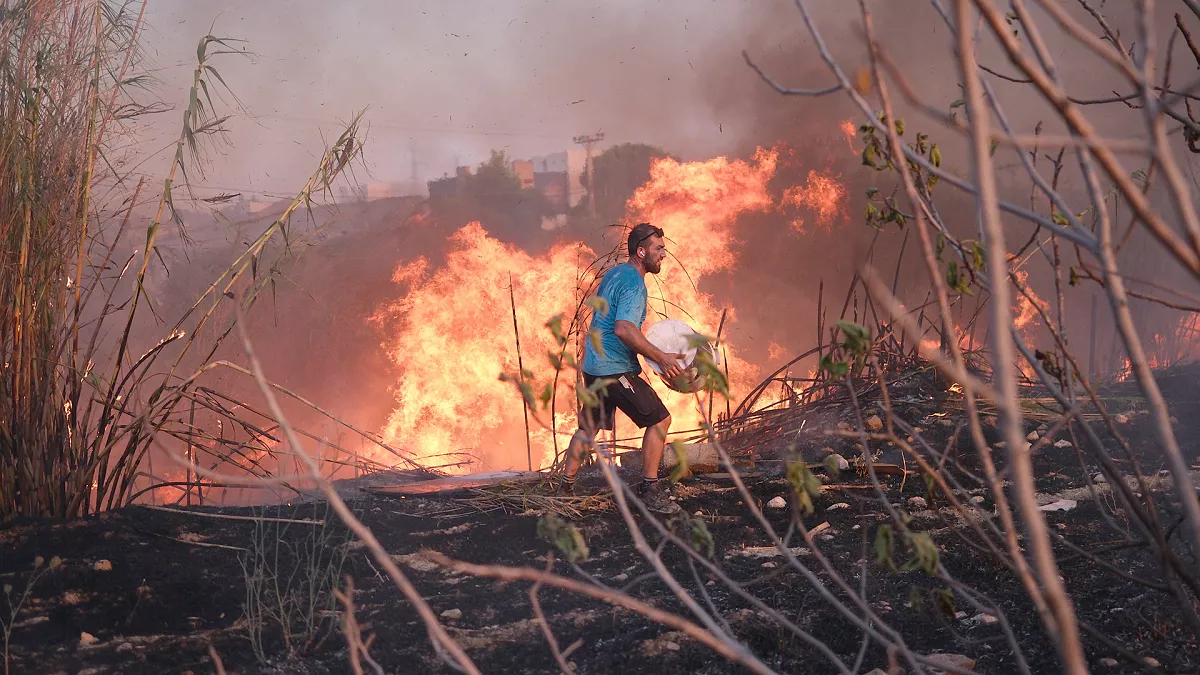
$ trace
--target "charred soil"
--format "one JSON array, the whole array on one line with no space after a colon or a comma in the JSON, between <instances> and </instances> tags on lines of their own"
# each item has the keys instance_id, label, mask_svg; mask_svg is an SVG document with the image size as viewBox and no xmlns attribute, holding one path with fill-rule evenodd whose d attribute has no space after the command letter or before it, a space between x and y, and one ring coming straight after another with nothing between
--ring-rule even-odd
<instances>
[{"instance_id":1,"label":"charred soil","mask_svg":"<svg viewBox=\"0 0 1200 675\"><path fill-rule=\"evenodd\" d=\"M279 578L306 579L314 566L305 551L319 528L323 544L347 552L336 576L354 578L357 621L374 637L370 652L388 673L453 672L437 656L415 611L318 501L256 509L195 508L178 514L136 506L71 523L17 522L0 531L0 573L14 600L29 586L29 597L16 615L10 651L14 673L212 673L211 645L231 673L339 673L349 671L338 610L312 609L331 631L327 639L304 646L292 639L290 659L279 626L264 622L260 660L249 638L246 560L263 542L261 522L202 516L208 514L331 521L325 528L308 523L275 524L277 539L289 544L273 550ZM994 602L993 611L981 611L958 596L950 607L937 580L919 571L891 572L876 559L875 536L887 519L863 471L854 468L826 477L812 514L798 516L808 528L820 528L813 545L855 589L865 573L870 604L919 654L956 653L971 657L979 673L1017 673L1016 661L1002 636L1005 622L1026 651L1032 673L1057 671L1057 657L1020 583L988 553L966 542L964 519L929 494L920 474L879 476L889 501L913 517L911 527L930 533L947 571ZM483 672L556 672L556 665L531 606L527 583L502 583L447 571L421 555L426 549L474 563L542 568L552 546L538 537L539 511L511 497L465 501L456 496L398 499L356 492L350 495L354 507ZM678 503L713 535L712 558L749 592L853 664L864 634L779 555L728 476L716 474L688 478L675 488ZM539 597L551 628L578 672L742 673L681 633L604 603L545 587ZM1061 572L1083 621L1139 657L1153 656L1166 672L1196 672L1200 653L1164 596L1061 549ZM1046 443L1035 456L1040 503L1071 499L1074 509L1046 512L1051 529L1133 575L1154 582L1159 569L1138 546L1122 547L1110 521L1121 516L1104 484L1092 480L1096 467L1072 445ZM597 581L684 616L687 612L634 547L621 517L608 500L595 470L581 480L582 488L598 495L576 521L592 554L575 569L558 557L555 572L582 580L581 571ZM697 599L706 592L734 635L779 672L837 672L827 660L702 571L694 575L683 552L668 546L663 556L667 565ZM795 496L778 463L765 456L744 475L754 500L797 556L835 595L846 599L793 526ZM934 446L960 449L964 468L971 468L957 400L926 381L894 392ZM1178 517L1169 482L1149 458L1158 455L1144 415L1131 402L1121 418L1169 523ZM1182 428L1199 419L1196 370L1165 374L1164 384ZM853 441L823 435L851 410L806 425L797 447L814 464L830 446L853 459ZM1137 672L1116 650L1087 631L1085 646L1097 672ZM861 671L887 667L888 655L873 645L867 648ZM63 561L29 583L35 556ZM988 513L994 508L982 490L967 489L962 495ZM1194 432L1179 430L1193 464L1198 450ZM786 508L767 507L775 496L786 499ZM984 427L990 443L1000 442L994 428ZM875 447L884 463L896 451Z\"/></svg>"}]
</instances>

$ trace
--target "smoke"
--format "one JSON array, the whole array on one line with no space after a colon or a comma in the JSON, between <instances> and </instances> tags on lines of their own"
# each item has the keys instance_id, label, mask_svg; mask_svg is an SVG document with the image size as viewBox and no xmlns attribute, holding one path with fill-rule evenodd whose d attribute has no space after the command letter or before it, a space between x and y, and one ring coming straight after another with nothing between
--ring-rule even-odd
<instances>
[{"instance_id":1,"label":"smoke","mask_svg":"<svg viewBox=\"0 0 1200 675\"><path fill-rule=\"evenodd\" d=\"M924 302L929 283L917 260L916 241L893 228L879 235L862 224L865 189L892 187L895 178L866 169L841 132L842 121L860 122L860 112L841 92L818 98L779 95L743 62L743 50L784 86L812 89L835 83L792 2L781 0L750 5L690 1L578 3L330 3L296 0L283 13L269 3L234 1L217 17L202 3L166 0L150 5L147 53L158 70L162 98L183 101L190 78L195 41L215 22L214 34L247 39L252 58L229 57L215 63L249 115L229 121L231 145L216 158L205 182L211 190L288 194L303 181L339 120L368 107L370 181L425 180L483 160L493 148L518 158L567 149L573 135L605 130L605 143L646 142L689 161L723 155L748 159L759 145L779 148L779 165L770 189L777 199L816 170L837 177L846 189L847 202L827 226L808 220L801 234L781 212L742 214L728 243L738 260L731 270L707 277L702 290L737 312L728 334L749 361L773 365L814 343L819 287L831 320L840 312L851 277L867 259L886 277L897 274L899 296L911 306ZM466 223L416 224L398 204L380 203L328 217L359 231L320 249L321 259L301 262L255 329L256 339L267 342L268 374L367 428L380 429L397 377L365 318L397 292L389 279L395 266L424 254L437 267L448 234ZM869 2L885 50L926 105L945 111L960 94L951 33L928 1ZM1040 23L1062 77L1076 97L1101 97L1121 85L1111 70L1046 20ZM810 2L817 24L842 67L852 74L867 63L857 3ZM970 175L965 142L927 117L893 85L892 93L909 129L933 134L949 169ZM1027 135L1053 112L1028 86L990 79L1014 129ZM1196 284L1176 268L1162 268L1155 243L1136 233L1121 256L1131 271L1167 284ZM957 233L975 238L974 201L944 184L938 188L940 215ZM1119 106L1087 109L1102 135L1135 137L1142 133L1139 113ZM1004 198L1029 205L1029 186L1015 152L997 151ZM1087 204L1078 172L1069 157L1060 181L1073 203ZM985 40L981 61L1001 74L1017 75L992 40ZM1039 259L1030 265L1030 281L1042 297L1053 301L1053 284ZM1068 317L1068 330L1081 335L1090 329L1085 295ZM1114 29L1135 36L1130 7L1107 6ZM174 116L164 116L146 131L168 139L176 133ZM1013 248L1033 235L1032 228L1012 223L1008 244ZM1165 9L1156 22L1163 43L1173 21ZM1190 85L1191 64L1177 66L1177 81ZM1100 352L1110 349L1111 328L1102 325ZM188 284L179 279L174 299L186 299ZM550 243L542 236L528 238L527 250ZM1048 122L1042 132L1060 135L1064 130ZM1143 168L1138 157L1127 157L1129 169ZM1049 158L1041 156L1038 165L1050 175Z\"/></svg>"}]
</instances>

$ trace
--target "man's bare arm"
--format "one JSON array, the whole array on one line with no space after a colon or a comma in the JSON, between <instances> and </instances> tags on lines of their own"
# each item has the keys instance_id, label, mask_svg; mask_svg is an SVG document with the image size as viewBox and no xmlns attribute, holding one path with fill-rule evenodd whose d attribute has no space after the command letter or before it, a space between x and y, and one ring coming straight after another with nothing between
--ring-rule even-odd
<instances>
[{"instance_id":1,"label":"man's bare arm","mask_svg":"<svg viewBox=\"0 0 1200 675\"><path fill-rule=\"evenodd\" d=\"M655 347L645 336L638 327L631 322L620 320L616 320L614 332L622 342L637 353L657 363L667 378L671 380L682 374L683 369L679 362L685 356L681 354L669 354Z\"/></svg>"}]
</instances>

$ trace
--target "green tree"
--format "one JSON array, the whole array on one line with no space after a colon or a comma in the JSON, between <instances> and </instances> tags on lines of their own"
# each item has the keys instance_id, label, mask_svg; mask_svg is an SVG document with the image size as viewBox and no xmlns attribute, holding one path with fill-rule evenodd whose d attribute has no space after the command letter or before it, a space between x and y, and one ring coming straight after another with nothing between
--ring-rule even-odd
<instances>
[{"instance_id":1,"label":"green tree","mask_svg":"<svg viewBox=\"0 0 1200 675\"><path fill-rule=\"evenodd\" d=\"M594 185L597 217L603 221L617 220L624 215L626 202L632 197L635 191L649 180L651 164L658 159L673 157L660 147L639 143L624 143L609 148L593 158ZM586 214L587 200L593 198L589 194L579 206ZM586 168L580 178L582 184L587 187L587 174Z\"/></svg>"}]
</instances>

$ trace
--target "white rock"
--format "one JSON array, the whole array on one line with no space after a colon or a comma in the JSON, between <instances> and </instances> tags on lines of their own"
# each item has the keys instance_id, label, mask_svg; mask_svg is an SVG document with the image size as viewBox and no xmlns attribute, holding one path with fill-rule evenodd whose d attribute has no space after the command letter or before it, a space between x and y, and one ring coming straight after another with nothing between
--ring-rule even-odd
<instances>
[{"instance_id":1,"label":"white rock","mask_svg":"<svg viewBox=\"0 0 1200 675\"><path fill-rule=\"evenodd\" d=\"M667 650L672 651L678 651L681 649L680 645L674 642L667 641L664 645Z\"/></svg>"},{"instance_id":2,"label":"white rock","mask_svg":"<svg viewBox=\"0 0 1200 675\"><path fill-rule=\"evenodd\" d=\"M1040 434L1044 434L1049 428L1047 424L1044 423L1039 425L1036 429L1036 431Z\"/></svg>"},{"instance_id":3,"label":"white rock","mask_svg":"<svg viewBox=\"0 0 1200 675\"><path fill-rule=\"evenodd\" d=\"M773 569L777 567L776 562L768 561L761 564L761 567L768 569Z\"/></svg>"},{"instance_id":4,"label":"white rock","mask_svg":"<svg viewBox=\"0 0 1200 675\"><path fill-rule=\"evenodd\" d=\"M966 655L942 653L927 655L925 658L935 666L939 666L959 670L972 670L977 662Z\"/></svg>"},{"instance_id":5,"label":"white rock","mask_svg":"<svg viewBox=\"0 0 1200 675\"><path fill-rule=\"evenodd\" d=\"M95 562L93 566L94 570L97 571L107 572L113 570L112 564L109 560L103 559Z\"/></svg>"},{"instance_id":6,"label":"white rock","mask_svg":"<svg viewBox=\"0 0 1200 675\"><path fill-rule=\"evenodd\" d=\"M839 510L851 508L849 504L845 502L840 502L829 505L825 510Z\"/></svg>"},{"instance_id":7,"label":"white rock","mask_svg":"<svg viewBox=\"0 0 1200 675\"><path fill-rule=\"evenodd\" d=\"M1156 659L1152 657L1144 657L1142 660L1146 665L1155 668L1159 668L1162 664Z\"/></svg>"},{"instance_id":8,"label":"white rock","mask_svg":"<svg viewBox=\"0 0 1200 675\"><path fill-rule=\"evenodd\" d=\"M693 515L696 517L703 517L704 513L700 510L697 510Z\"/></svg>"},{"instance_id":9,"label":"white rock","mask_svg":"<svg viewBox=\"0 0 1200 675\"><path fill-rule=\"evenodd\" d=\"M866 426L869 431L878 432L882 430L884 426L882 419L878 415L874 415L866 420Z\"/></svg>"},{"instance_id":10,"label":"white rock","mask_svg":"<svg viewBox=\"0 0 1200 675\"><path fill-rule=\"evenodd\" d=\"M767 504L768 508L777 509L783 509L787 507L787 501L781 496L777 496L769 500Z\"/></svg>"},{"instance_id":11,"label":"white rock","mask_svg":"<svg viewBox=\"0 0 1200 675\"><path fill-rule=\"evenodd\" d=\"M1007 447L1007 443L1004 441L999 441L993 445L997 449L1003 449Z\"/></svg>"},{"instance_id":12,"label":"white rock","mask_svg":"<svg viewBox=\"0 0 1200 675\"><path fill-rule=\"evenodd\" d=\"M134 650L134 645L128 642L124 642L117 646L115 651L118 653L122 653L129 652Z\"/></svg>"},{"instance_id":13,"label":"white rock","mask_svg":"<svg viewBox=\"0 0 1200 675\"><path fill-rule=\"evenodd\" d=\"M965 620L967 617L967 613L964 611L959 611L955 613L955 618L958 620Z\"/></svg>"},{"instance_id":14,"label":"white rock","mask_svg":"<svg viewBox=\"0 0 1200 675\"><path fill-rule=\"evenodd\" d=\"M458 620L463 618L463 612L457 608L453 608L441 612L440 617L450 620Z\"/></svg>"},{"instance_id":15,"label":"white rock","mask_svg":"<svg viewBox=\"0 0 1200 675\"><path fill-rule=\"evenodd\" d=\"M1093 482L1098 483L1104 483L1108 481L1102 473L1095 473L1092 478Z\"/></svg>"},{"instance_id":16,"label":"white rock","mask_svg":"<svg viewBox=\"0 0 1200 675\"><path fill-rule=\"evenodd\" d=\"M1064 439L1060 439L1053 444L1055 448L1059 448L1060 449L1073 447L1071 441Z\"/></svg>"},{"instance_id":17,"label":"white rock","mask_svg":"<svg viewBox=\"0 0 1200 675\"><path fill-rule=\"evenodd\" d=\"M94 644L99 641L95 636L85 631L81 633L79 642L81 646L89 646Z\"/></svg>"},{"instance_id":18,"label":"white rock","mask_svg":"<svg viewBox=\"0 0 1200 675\"><path fill-rule=\"evenodd\" d=\"M837 464L838 469L844 471L849 469L850 467L848 460L839 454L833 454L832 457L834 457Z\"/></svg>"},{"instance_id":19,"label":"white rock","mask_svg":"<svg viewBox=\"0 0 1200 675\"><path fill-rule=\"evenodd\" d=\"M971 618L973 621L984 625L993 625L999 622L998 617L987 613L980 613Z\"/></svg>"},{"instance_id":20,"label":"white rock","mask_svg":"<svg viewBox=\"0 0 1200 675\"><path fill-rule=\"evenodd\" d=\"M1039 507L1039 510L1045 512L1060 511L1067 512L1072 510L1077 507L1077 500L1062 499L1052 503L1046 504Z\"/></svg>"},{"instance_id":21,"label":"white rock","mask_svg":"<svg viewBox=\"0 0 1200 675\"><path fill-rule=\"evenodd\" d=\"M971 498L972 502L977 504L981 504L985 502L986 498L981 495L976 495Z\"/></svg>"},{"instance_id":22,"label":"white rock","mask_svg":"<svg viewBox=\"0 0 1200 675\"><path fill-rule=\"evenodd\" d=\"M629 575L626 573L621 573L614 576L613 580L617 582L623 582L629 579Z\"/></svg>"},{"instance_id":23,"label":"white rock","mask_svg":"<svg viewBox=\"0 0 1200 675\"><path fill-rule=\"evenodd\" d=\"M1039 439L1039 435L1036 431L1032 431L1026 436L1026 440L1030 442L1034 442Z\"/></svg>"},{"instance_id":24,"label":"white rock","mask_svg":"<svg viewBox=\"0 0 1200 675\"><path fill-rule=\"evenodd\" d=\"M907 503L910 508L916 510L926 510L928 506L926 499L920 496L915 496L908 499Z\"/></svg>"},{"instance_id":25,"label":"white rock","mask_svg":"<svg viewBox=\"0 0 1200 675\"><path fill-rule=\"evenodd\" d=\"M1100 659L1099 664L1105 667L1115 667L1119 665L1119 662L1115 659L1108 657Z\"/></svg>"},{"instance_id":26,"label":"white rock","mask_svg":"<svg viewBox=\"0 0 1200 675\"><path fill-rule=\"evenodd\" d=\"M1129 423L1129 416L1122 414L1118 414L1113 416L1113 420L1116 424L1120 424L1124 425Z\"/></svg>"},{"instance_id":27,"label":"white rock","mask_svg":"<svg viewBox=\"0 0 1200 675\"><path fill-rule=\"evenodd\" d=\"M423 554L419 553L407 554L403 555L394 553L391 557L393 561L401 563L419 572L430 572L440 569L438 565L422 555Z\"/></svg>"}]
</instances>

